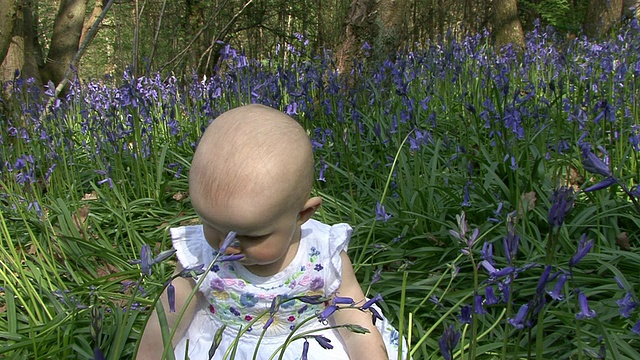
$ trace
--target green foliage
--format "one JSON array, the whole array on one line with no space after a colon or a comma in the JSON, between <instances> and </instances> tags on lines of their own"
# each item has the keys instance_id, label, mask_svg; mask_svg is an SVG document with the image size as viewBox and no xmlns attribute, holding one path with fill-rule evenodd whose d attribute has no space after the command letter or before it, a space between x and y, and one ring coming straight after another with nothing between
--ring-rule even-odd
<instances>
[{"instance_id":1,"label":"green foliage","mask_svg":"<svg viewBox=\"0 0 640 360\"><path fill-rule=\"evenodd\" d=\"M383 63L356 63L353 84L346 86L325 57L315 56L304 44L304 38L291 42L287 61L252 61L229 49L224 55L223 72L205 81L195 79L182 83L173 78L123 76L119 87L97 82L75 85L68 99L59 102L19 79L6 85L10 95L2 104L0 136L0 357L21 359L60 358L91 358L98 348L110 359L132 358L145 321L175 267L172 259L155 265L151 276L142 276L135 260L145 244L156 254L169 248L168 227L198 222L188 199L186 176L195 143L208 122L228 108L257 101L287 111L304 125L314 143L319 177L314 190L325 199L318 217L328 223L348 222L356 229L349 251L367 294L383 293L383 311L405 337L414 359L442 359L439 340L447 328L461 336L448 350L455 358L597 358L602 348L607 358L639 359L640 339L632 330L638 320L637 308L624 318L618 304L626 295L638 302L638 213L629 191L637 191L640 169L637 165L639 131L637 28L630 28L608 43L570 42L559 47L556 35L537 30L529 35L526 49L520 57L513 53L495 54L482 36L432 45ZM598 191L584 191L608 177L586 171L583 155L587 146L618 182ZM584 238L593 241L593 248L578 262L569 264ZM598 316L578 318L582 294ZM480 295L485 310L462 316ZM550 297L562 275L568 280L557 288L555 300ZM499 299L495 303L486 298L491 288ZM517 251L504 243L519 238ZM485 262L505 273L496 276ZM538 288L546 268L549 280Z\"/></svg>"}]
</instances>

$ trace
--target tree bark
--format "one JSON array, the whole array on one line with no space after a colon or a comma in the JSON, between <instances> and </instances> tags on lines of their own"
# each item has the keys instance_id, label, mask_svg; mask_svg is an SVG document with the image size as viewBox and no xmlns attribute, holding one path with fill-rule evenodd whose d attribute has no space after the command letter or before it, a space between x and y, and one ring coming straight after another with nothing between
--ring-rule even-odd
<instances>
[{"instance_id":1,"label":"tree bark","mask_svg":"<svg viewBox=\"0 0 640 360\"><path fill-rule=\"evenodd\" d=\"M587 36L592 37L598 37L604 35L610 31L612 26L621 19L623 12L623 0L590 0L587 9L584 27Z\"/></svg>"},{"instance_id":2,"label":"tree bark","mask_svg":"<svg viewBox=\"0 0 640 360\"><path fill-rule=\"evenodd\" d=\"M493 29L495 37L495 46L497 50L509 44L520 49L524 47L524 34L521 23L518 17L517 2L516 0L495 0L493 5L494 7L494 20Z\"/></svg>"},{"instance_id":3,"label":"tree bark","mask_svg":"<svg viewBox=\"0 0 640 360\"><path fill-rule=\"evenodd\" d=\"M350 73L353 60L360 52L365 43L372 47L373 55L379 58L391 55L402 45L406 37L406 14L408 10L409 0L352 0L350 11L346 22L345 33L342 43L337 52L336 61L339 71L344 74Z\"/></svg>"},{"instance_id":4,"label":"tree bark","mask_svg":"<svg viewBox=\"0 0 640 360\"><path fill-rule=\"evenodd\" d=\"M17 0L0 0L0 9L2 9L3 13L0 17L0 64L2 63L9 49L12 37L13 28L16 21L18 6Z\"/></svg>"},{"instance_id":5,"label":"tree bark","mask_svg":"<svg viewBox=\"0 0 640 360\"><path fill-rule=\"evenodd\" d=\"M85 0L61 0L58 13L55 22L50 47L43 71L43 81L47 82L50 80L57 85L62 81L69 66L74 56L78 50L83 29L86 6Z\"/></svg>"},{"instance_id":6,"label":"tree bark","mask_svg":"<svg viewBox=\"0 0 640 360\"><path fill-rule=\"evenodd\" d=\"M23 78L33 78L37 84L42 84L39 69L39 65L42 61L42 56L41 49L36 36L36 26L37 22L33 10L33 3L28 0L23 0L16 10L15 22L11 34L9 34L9 45L3 60L0 66L0 81L5 81L12 80L17 69Z\"/></svg>"}]
</instances>

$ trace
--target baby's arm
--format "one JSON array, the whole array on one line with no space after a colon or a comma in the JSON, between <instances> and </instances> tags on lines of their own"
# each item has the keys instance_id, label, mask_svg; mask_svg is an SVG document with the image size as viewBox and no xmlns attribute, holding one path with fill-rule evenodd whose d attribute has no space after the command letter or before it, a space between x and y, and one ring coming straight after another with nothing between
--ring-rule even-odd
<instances>
[{"instance_id":1,"label":"baby's arm","mask_svg":"<svg viewBox=\"0 0 640 360\"><path fill-rule=\"evenodd\" d=\"M342 328L339 331L346 345L351 360L355 360L364 359L369 360L388 359L386 348L381 335L379 331L372 322L372 314L368 311L361 311L353 309L344 309L335 312L332 316L337 325L344 324L354 324L359 325L371 331L366 334L358 334ZM338 295L342 297L349 297L358 303L364 302L365 298L364 294L355 276L352 264L346 252L342 251L340 255L342 260L342 283L338 290Z\"/></svg>"},{"instance_id":2,"label":"baby's arm","mask_svg":"<svg viewBox=\"0 0 640 360\"><path fill-rule=\"evenodd\" d=\"M172 340L172 345L175 346L184 334L194 315L198 298L194 297L190 303L186 304L186 300L194 287L193 279L178 277L172 281L175 288L175 312L170 312L166 288L161 296L160 300L164 309L169 327L168 333L171 332L183 307L187 307L184 315L178 326L176 333ZM164 345L162 339L162 332L156 309L154 309L143 332L136 359L149 360L157 360L162 358ZM181 272L182 268L179 264L176 269L176 273Z\"/></svg>"}]
</instances>

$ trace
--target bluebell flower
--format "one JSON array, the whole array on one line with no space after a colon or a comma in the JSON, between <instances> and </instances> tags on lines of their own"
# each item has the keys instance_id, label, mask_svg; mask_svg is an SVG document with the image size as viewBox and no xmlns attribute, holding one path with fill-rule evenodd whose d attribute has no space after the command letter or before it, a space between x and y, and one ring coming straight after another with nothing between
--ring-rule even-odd
<instances>
[{"instance_id":1,"label":"bluebell flower","mask_svg":"<svg viewBox=\"0 0 640 360\"><path fill-rule=\"evenodd\" d=\"M274 321L274 317L272 316L270 316L265 323L263 327L264 330L265 328L265 330L269 327L271 326Z\"/></svg>"},{"instance_id":2,"label":"bluebell flower","mask_svg":"<svg viewBox=\"0 0 640 360\"><path fill-rule=\"evenodd\" d=\"M550 199L551 205L548 216L548 223L553 228L558 228L562 226L565 218L572 209L574 201L574 190L570 187L562 186L555 189Z\"/></svg>"},{"instance_id":3,"label":"bluebell flower","mask_svg":"<svg viewBox=\"0 0 640 360\"><path fill-rule=\"evenodd\" d=\"M170 282L167 288L167 293L169 308L171 313L172 313L176 311L175 306L175 289L174 285Z\"/></svg>"},{"instance_id":4,"label":"bluebell flower","mask_svg":"<svg viewBox=\"0 0 640 360\"><path fill-rule=\"evenodd\" d=\"M461 336L460 332L455 330L454 324L449 325L447 328L446 326L442 336L438 339L438 343L443 356L445 360L451 360L453 357L453 352L458 343Z\"/></svg>"},{"instance_id":5,"label":"bluebell flower","mask_svg":"<svg viewBox=\"0 0 640 360\"><path fill-rule=\"evenodd\" d=\"M599 190L605 189L616 183L617 181L614 177L610 176L611 177L607 177L603 180L583 190L585 192L591 192Z\"/></svg>"},{"instance_id":6,"label":"bluebell flower","mask_svg":"<svg viewBox=\"0 0 640 360\"><path fill-rule=\"evenodd\" d=\"M619 312L622 317L626 318L630 318L631 312L637 308L640 304L634 300L632 294L629 292L627 292L624 297L616 301L619 307Z\"/></svg>"},{"instance_id":7,"label":"bluebell flower","mask_svg":"<svg viewBox=\"0 0 640 360\"><path fill-rule=\"evenodd\" d=\"M308 360L309 343L305 337L305 340L303 344L303 348L301 358L300 360Z\"/></svg>"},{"instance_id":8,"label":"bluebell flower","mask_svg":"<svg viewBox=\"0 0 640 360\"><path fill-rule=\"evenodd\" d=\"M578 303L579 305L580 311L577 315L576 313L576 318L579 320L594 318L596 316L596 312L594 310L590 310L589 307L587 298L584 292L580 291L578 295Z\"/></svg>"},{"instance_id":9,"label":"bluebell flower","mask_svg":"<svg viewBox=\"0 0 640 360\"><path fill-rule=\"evenodd\" d=\"M539 296L540 295L544 294L544 292L547 282L548 282L551 269L551 265L547 265L544 269L542 274L538 282L538 284L536 288L536 292Z\"/></svg>"},{"instance_id":10,"label":"bluebell flower","mask_svg":"<svg viewBox=\"0 0 640 360\"><path fill-rule=\"evenodd\" d=\"M391 217L391 215L386 213L386 211L384 205L379 202L377 202L375 211L376 215L375 219L379 221L383 221L384 222L388 221Z\"/></svg>"},{"instance_id":11,"label":"bluebell flower","mask_svg":"<svg viewBox=\"0 0 640 360\"><path fill-rule=\"evenodd\" d=\"M336 311L339 309L336 305L328 305L322 312L317 315L319 320L319 321L324 322Z\"/></svg>"},{"instance_id":12,"label":"bluebell flower","mask_svg":"<svg viewBox=\"0 0 640 360\"><path fill-rule=\"evenodd\" d=\"M503 244L505 256L509 264L513 264L514 261L517 254L520 240L520 236L516 233L515 228L516 216L509 216L507 223L508 228L507 235L503 239Z\"/></svg>"},{"instance_id":13,"label":"bluebell flower","mask_svg":"<svg viewBox=\"0 0 640 360\"><path fill-rule=\"evenodd\" d=\"M585 170L593 174L598 174L607 177L611 177L612 173L608 165L604 161L599 158L591 151L590 143L581 143L582 153L582 164Z\"/></svg>"},{"instance_id":14,"label":"bluebell flower","mask_svg":"<svg viewBox=\"0 0 640 360\"><path fill-rule=\"evenodd\" d=\"M481 263L481 264L488 272L491 278L497 278L509 275L515 272L515 268L511 266L508 266L503 269L497 270L492 264L485 260L484 259Z\"/></svg>"},{"instance_id":15,"label":"bluebell flower","mask_svg":"<svg viewBox=\"0 0 640 360\"><path fill-rule=\"evenodd\" d=\"M152 262L152 257L150 245L146 244L143 244L141 248L140 257L140 262L141 272L146 275L150 276L152 272L151 268Z\"/></svg>"},{"instance_id":16,"label":"bluebell flower","mask_svg":"<svg viewBox=\"0 0 640 360\"><path fill-rule=\"evenodd\" d=\"M636 334L639 335L640 335L640 320L638 320L632 328L631 331Z\"/></svg>"},{"instance_id":17,"label":"bluebell flower","mask_svg":"<svg viewBox=\"0 0 640 360\"><path fill-rule=\"evenodd\" d=\"M528 313L529 309L529 305L527 304L523 304L519 309L515 317L514 318L510 318L508 319L508 323L518 329L523 329L524 327L524 321Z\"/></svg>"},{"instance_id":18,"label":"bluebell flower","mask_svg":"<svg viewBox=\"0 0 640 360\"><path fill-rule=\"evenodd\" d=\"M232 231L228 233L220 246L219 252L220 254L224 254L233 241L235 240L237 233L233 231Z\"/></svg>"},{"instance_id":19,"label":"bluebell flower","mask_svg":"<svg viewBox=\"0 0 640 360\"><path fill-rule=\"evenodd\" d=\"M332 300L332 303L335 305L341 304L352 305L355 303L353 299L348 297L334 296Z\"/></svg>"},{"instance_id":20,"label":"bluebell flower","mask_svg":"<svg viewBox=\"0 0 640 360\"><path fill-rule=\"evenodd\" d=\"M377 303L378 302L383 300L381 294L379 293L372 298L366 301L361 308L362 310L366 310L370 308L372 305Z\"/></svg>"},{"instance_id":21,"label":"bluebell flower","mask_svg":"<svg viewBox=\"0 0 640 360\"><path fill-rule=\"evenodd\" d=\"M548 292L552 299L560 301L564 299L564 296L562 292L565 283L567 279L567 277L565 274L561 274L558 279L554 288L551 292Z\"/></svg>"},{"instance_id":22,"label":"bluebell flower","mask_svg":"<svg viewBox=\"0 0 640 360\"><path fill-rule=\"evenodd\" d=\"M481 258L491 264L494 264L493 259L493 244L491 243L485 242L480 253L481 254Z\"/></svg>"},{"instance_id":23,"label":"bluebell flower","mask_svg":"<svg viewBox=\"0 0 640 360\"><path fill-rule=\"evenodd\" d=\"M472 320L472 309L470 305L465 305L460 308L460 313L458 317L458 320L463 324L471 324Z\"/></svg>"},{"instance_id":24,"label":"bluebell flower","mask_svg":"<svg viewBox=\"0 0 640 360\"><path fill-rule=\"evenodd\" d=\"M491 285L487 285L485 289L485 303L488 305L494 305L499 303L499 299L495 296L495 293L493 288Z\"/></svg>"},{"instance_id":25,"label":"bluebell flower","mask_svg":"<svg viewBox=\"0 0 640 360\"><path fill-rule=\"evenodd\" d=\"M480 315L485 314L488 312L484 309L483 302L483 298L480 294L476 293L475 292L474 299L474 313Z\"/></svg>"},{"instance_id":26,"label":"bluebell flower","mask_svg":"<svg viewBox=\"0 0 640 360\"><path fill-rule=\"evenodd\" d=\"M106 359L102 351L99 347L95 347L94 350L94 356L93 360L102 360Z\"/></svg>"},{"instance_id":27,"label":"bluebell flower","mask_svg":"<svg viewBox=\"0 0 640 360\"><path fill-rule=\"evenodd\" d=\"M331 340L321 335L313 335L314 338L322 348L327 349L333 349L333 345L331 345Z\"/></svg>"},{"instance_id":28,"label":"bluebell flower","mask_svg":"<svg viewBox=\"0 0 640 360\"><path fill-rule=\"evenodd\" d=\"M586 256L593 246L594 242L593 240L587 240L587 234L583 234L578 244L577 249L575 253L572 257L569 262L569 266L572 267L576 265L584 256Z\"/></svg>"}]
</instances>

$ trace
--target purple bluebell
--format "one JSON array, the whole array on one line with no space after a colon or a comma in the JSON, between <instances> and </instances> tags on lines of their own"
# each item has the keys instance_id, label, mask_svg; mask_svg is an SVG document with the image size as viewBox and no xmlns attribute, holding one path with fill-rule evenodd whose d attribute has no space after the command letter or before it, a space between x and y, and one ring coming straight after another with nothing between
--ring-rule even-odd
<instances>
[{"instance_id":1,"label":"purple bluebell","mask_svg":"<svg viewBox=\"0 0 640 360\"><path fill-rule=\"evenodd\" d=\"M582 258L587 255L589 251L590 251L594 244L594 240L587 240L587 234L583 234L578 244L576 251L569 261L569 267L572 267L579 263Z\"/></svg>"},{"instance_id":2,"label":"purple bluebell","mask_svg":"<svg viewBox=\"0 0 640 360\"><path fill-rule=\"evenodd\" d=\"M179 274L180 277L187 278L195 278L200 275L201 275L205 272L204 265L205 264L200 264L193 267L183 269Z\"/></svg>"},{"instance_id":3,"label":"purple bluebell","mask_svg":"<svg viewBox=\"0 0 640 360\"><path fill-rule=\"evenodd\" d=\"M542 274L538 282L538 284L536 288L536 293L540 296L544 294L547 282L549 281L549 277L551 269L551 265L547 265L544 269Z\"/></svg>"},{"instance_id":4,"label":"purple bluebell","mask_svg":"<svg viewBox=\"0 0 640 360\"><path fill-rule=\"evenodd\" d=\"M170 312L172 313L176 311L175 306L175 288L171 281L167 287L167 295Z\"/></svg>"},{"instance_id":5,"label":"purple bluebell","mask_svg":"<svg viewBox=\"0 0 640 360\"><path fill-rule=\"evenodd\" d=\"M481 264L488 272L490 276L490 277L495 278L503 277L504 276L509 275L515 272L515 268L511 266L508 266L503 269L497 270L492 264L485 260L484 259L481 263Z\"/></svg>"},{"instance_id":6,"label":"purple bluebell","mask_svg":"<svg viewBox=\"0 0 640 360\"><path fill-rule=\"evenodd\" d=\"M333 349L333 345L331 344L331 340L321 335L313 335L314 338L322 348L327 349Z\"/></svg>"},{"instance_id":7,"label":"purple bluebell","mask_svg":"<svg viewBox=\"0 0 640 360\"><path fill-rule=\"evenodd\" d=\"M519 309L515 317L514 318L510 318L508 319L508 323L518 329L523 329L524 327L524 322L529 310L529 305L527 304L523 304Z\"/></svg>"},{"instance_id":8,"label":"purple bluebell","mask_svg":"<svg viewBox=\"0 0 640 360\"><path fill-rule=\"evenodd\" d=\"M233 231L232 231L227 234L220 247L219 252L220 254L224 254L233 241L235 240L237 233Z\"/></svg>"},{"instance_id":9,"label":"purple bluebell","mask_svg":"<svg viewBox=\"0 0 640 360\"><path fill-rule=\"evenodd\" d=\"M361 308L362 310L366 310L368 309L378 302L383 300L381 294L379 293L372 298L368 300L363 304Z\"/></svg>"},{"instance_id":10,"label":"purple bluebell","mask_svg":"<svg viewBox=\"0 0 640 360\"><path fill-rule=\"evenodd\" d=\"M371 284L374 284L378 282L381 278L381 276L382 268L377 268L374 272L371 279Z\"/></svg>"},{"instance_id":11,"label":"purple bluebell","mask_svg":"<svg viewBox=\"0 0 640 360\"><path fill-rule=\"evenodd\" d=\"M492 285L487 285L485 289L485 303L488 305L494 305L499 303L499 299L495 296L495 293Z\"/></svg>"},{"instance_id":12,"label":"purple bluebell","mask_svg":"<svg viewBox=\"0 0 640 360\"><path fill-rule=\"evenodd\" d=\"M611 177L612 173L608 165L604 161L599 158L591 151L591 147L589 143L581 143L582 153L582 164L585 170L593 174L598 174L607 177Z\"/></svg>"},{"instance_id":13,"label":"purple bluebell","mask_svg":"<svg viewBox=\"0 0 640 360\"><path fill-rule=\"evenodd\" d=\"M574 201L574 191L572 187L560 186L554 190L550 199L551 205L548 216L548 223L553 228L558 228L562 226L565 218L572 209Z\"/></svg>"},{"instance_id":14,"label":"purple bluebell","mask_svg":"<svg viewBox=\"0 0 640 360\"><path fill-rule=\"evenodd\" d=\"M217 261L220 262L231 262L240 260L244 258L244 255L240 254L237 254L233 255L225 255L218 257Z\"/></svg>"},{"instance_id":15,"label":"purple bluebell","mask_svg":"<svg viewBox=\"0 0 640 360\"><path fill-rule=\"evenodd\" d=\"M476 293L475 292L474 299L474 313L480 315L485 314L488 312L484 309L483 302L483 298L480 294Z\"/></svg>"},{"instance_id":16,"label":"purple bluebell","mask_svg":"<svg viewBox=\"0 0 640 360\"><path fill-rule=\"evenodd\" d=\"M600 190L605 189L611 186L617 182L615 178L610 176L599 182L583 190L585 192L591 192Z\"/></svg>"},{"instance_id":17,"label":"purple bluebell","mask_svg":"<svg viewBox=\"0 0 640 360\"><path fill-rule=\"evenodd\" d=\"M309 343L307 339L305 338L303 345L303 348L300 360L308 360Z\"/></svg>"},{"instance_id":18,"label":"purple bluebell","mask_svg":"<svg viewBox=\"0 0 640 360\"><path fill-rule=\"evenodd\" d=\"M140 257L140 262L141 272L146 275L150 276L152 272L151 268L152 264L152 257L150 245L146 244L143 244L141 248Z\"/></svg>"},{"instance_id":19,"label":"purple bluebell","mask_svg":"<svg viewBox=\"0 0 640 360\"><path fill-rule=\"evenodd\" d=\"M274 317L272 316L270 316L265 323L263 327L264 330L265 328L265 330L269 327L271 326L274 321Z\"/></svg>"},{"instance_id":20,"label":"purple bluebell","mask_svg":"<svg viewBox=\"0 0 640 360\"><path fill-rule=\"evenodd\" d=\"M466 183L463 188L463 200L461 204L462 207L467 207L471 206L470 200L469 189L469 183Z\"/></svg>"},{"instance_id":21,"label":"purple bluebell","mask_svg":"<svg viewBox=\"0 0 640 360\"><path fill-rule=\"evenodd\" d=\"M105 183L108 183L109 187L111 188L115 187L114 186L112 179L109 177L107 178L106 178L97 182L98 185L101 185Z\"/></svg>"},{"instance_id":22,"label":"purple bluebell","mask_svg":"<svg viewBox=\"0 0 640 360\"><path fill-rule=\"evenodd\" d=\"M94 355L93 360L102 360L106 359L102 351L99 347L95 347L94 350Z\"/></svg>"},{"instance_id":23,"label":"purple bluebell","mask_svg":"<svg viewBox=\"0 0 640 360\"><path fill-rule=\"evenodd\" d=\"M640 304L634 300L632 294L629 292L627 292L624 297L616 301L616 302L619 307L619 313L622 317L626 318L630 318L631 312L637 308Z\"/></svg>"},{"instance_id":24,"label":"purple bluebell","mask_svg":"<svg viewBox=\"0 0 640 360\"><path fill-rule=\"evenodd\" d=\"M344 297L338 296L337 295L333 297L332 301L333 305L344 304L348 305L352 305L355 303L353 299L348 297Z\"/></svg>"},{"instance_id":25,"label":"purple bluebell","mask_svg":"<svg viewBox=\"0 0 640 360\"><path fill-rule=\"evenodd\" d=\"M632 328L631 331L636 334L639 335L640 335L640 320L638 320Z\"/></svg>"},{"instance_id":26,"label":"purple bluebell","mask_svg":"<svg viewBox=\"0 0 640 360\"><path fill-rule=\"evenodd\" d=\"M472 320L472 307L469 305L463 305L460 309L460 313L457 318L463 324L471 324Z\"/></svg>"},{"instance_id":27,"label":"purple bluebell","mask_svg":"<svg viewBox=\"0 0 640 360\"><path fill-rule=\"evenodd\" d=\"M588 300L584 292L580 291L578 295L578 304L580 309L580 313L576 314L576 318L579 320L594 318L596 316L596 312L595 311L590 309L588 304Z\"/></svg>"},{"instance_id":28,"label":"purple bluebell","mask_svg":"<svg viewBox=\"0 0 640 360\"><path fill-rule=\"evenodd\" d=\"M375 326L376 320L384 320L384 319L381 315L376 309L375 307L370 307L367 309L371 312L372 316L372 322Z\"/></svg>"},{"instance_id":29,"label":"purple bluebell","mask_svg":"<svg viewBox=\"0 0 640 360\"><path fill-rule=\"evenodd\" d=\"M491 264L494 264L493 259L493 244L488 242L485 242L480 253L481 254L481 258Z\"/></svg>"},{"instance_id":30,"label":"purple bluebell","mask_svg":"<svg viewBox=\"0 0 640 360\"><path fill-rule=\"evenodd\" d=\"M445 328L443 334L438 340L439 347L445 360L451 360L453 357L453 352L457 345L459 341L461 336L460 332L455 330L454 324L452 324Z\"/></svg>"},{"instance_id":31,"label":"purple bluebell","mask_svg":"<svg viewBox=\"0 0 640 360\"><path fill-rule=\"evenodd\" d=\"M561 274L558 278L557 282L552 291L548 293L553 300L557 300L560 301L564 299L563 291L564 285L567 279L567 277L565 274Z\"/></svg>"},{"instance_id":32,"label":"purple bluebell","mask_svg":"<svg viewBox=\"0 0 640 360\"><path fill-rule=\"evenodd\" d=\"M509 264L513 264L515 260L518 250L520 240L520 236L516 233L515 226L515 216L513 217L510 216L508 222L508 228L507 235L503 237L503 246L506 259Z\"/></svg>"},{"instance_id":33,"label":"purple bluebell","mask_svg":"<svg viewBox=\"0 0 640 360\"><path fill-rule=\"evenodd\" d=\"M321 312L317 315L319 320L319 321L324 322L336 311L339 309L336 305L329 305Z\"/></svg>"},{"instance_id":34,"label":"purple bluebell","mask_svg":"<svg viewBox=\"0 0 640 360\"><path fill-rule=\"evenodd\" d=\"M375 219L379 221L387 222L391 217L391 215L386 213L386 211L384 205L377 201L376 206L375 212L376 216Z\"/></svg>"}]
</instances>

